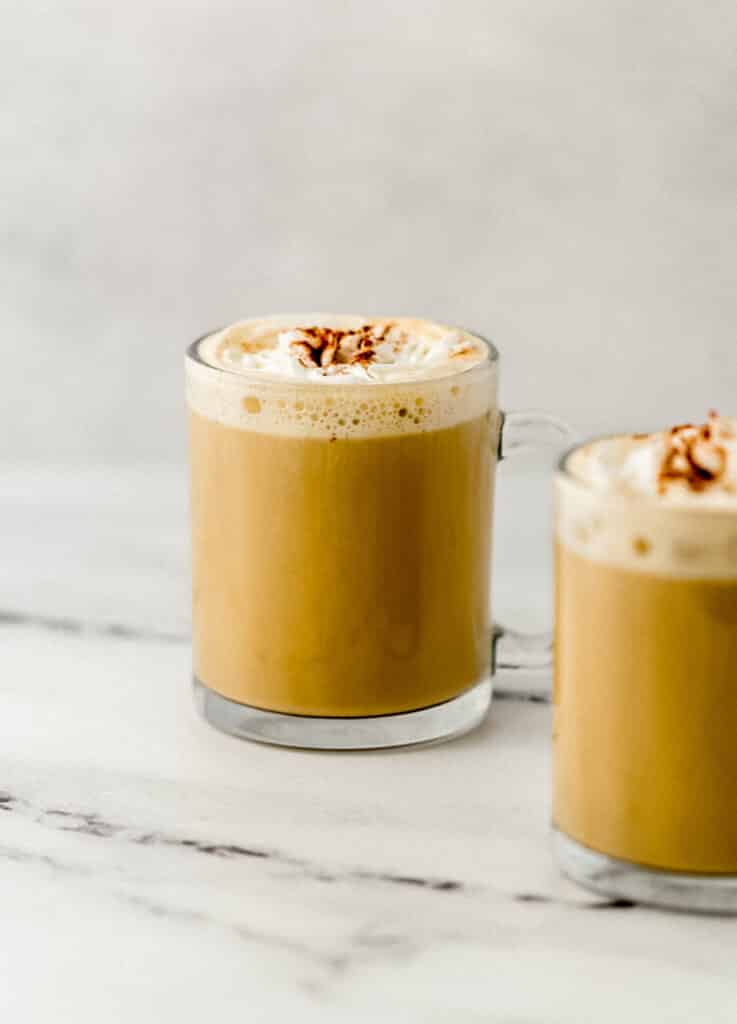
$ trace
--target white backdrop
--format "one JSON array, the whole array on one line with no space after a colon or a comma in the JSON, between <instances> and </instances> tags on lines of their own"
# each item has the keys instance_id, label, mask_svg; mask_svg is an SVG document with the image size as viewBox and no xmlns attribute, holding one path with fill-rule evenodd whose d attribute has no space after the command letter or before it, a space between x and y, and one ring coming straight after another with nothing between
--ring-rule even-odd
<instances>
[{"instance_id":1,"label":"white backdrop","mask_svg":"<svg viewBox=\"0 0 737 1024\"><path fill-rule=\"evenodd\" d=\"M659 0L402 0L332 0L57 2L28 1L5 10L0 48L0 183L2 346L0 457L112 460L184 457L181 352L189 338L242 315L321 309L375 313L419 313L473 327L495 339L504 354L502 390L506 406L547 406L587 433L701 416L709 406L737 412L737 202L736 5L730 0L703 5Z\"/></svg>"}]
</instances>

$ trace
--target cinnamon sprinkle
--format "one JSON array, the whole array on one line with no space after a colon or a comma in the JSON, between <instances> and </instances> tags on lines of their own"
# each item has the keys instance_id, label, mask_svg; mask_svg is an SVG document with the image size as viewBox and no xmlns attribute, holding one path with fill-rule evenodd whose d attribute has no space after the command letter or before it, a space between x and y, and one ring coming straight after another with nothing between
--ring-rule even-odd
<instances>
[{"instance_id":1,"label":"cinnamon sprinkle","mask_svg":"<svg viewBox=\"0 0 737 1024\"><path fill-rule=\"evenodd\" d=\"M367 325L354 330L335 329L327 327L302 327L297 329L303 337L290 343L290 347L296 355L301 365L308 369L317 368L329 372L340 372L341 366L352 365L367 366L376 359L376 351L375 346L383 341L393 324L387 323L380 327Z\"/></svg>"},{"instance_id":2,"label":"cinnamon sprinkle","mask_svg":"<svg viewBox=\"0 0 737 1024\"><path fill-rule=\"evenodd\" d=\"M711 422L699 427L688 424L680 425L672 428L666 442L666 448L661 461L658 474L658 492L663 494L670 485L680 483L697 493L718 485L725 475L727 467L727 453L724 447L713 438L714 433ZM717 419L717 414L710 411L710 419Z\"/></svg>"}]
</instances>

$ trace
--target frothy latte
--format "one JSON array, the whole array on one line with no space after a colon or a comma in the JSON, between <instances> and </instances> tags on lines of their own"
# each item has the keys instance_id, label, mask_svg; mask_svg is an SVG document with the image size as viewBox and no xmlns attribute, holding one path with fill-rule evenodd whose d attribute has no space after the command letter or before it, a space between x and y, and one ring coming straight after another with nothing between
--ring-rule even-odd
<instances>
[{"instance_id":1,"label":"frothy latte","mask_svg":"<svg viewBox=\"0 0 737 1024\"><path fill-rule=\"evenodd\" d=\"M666 871L737 876L737 810L733 780L737 775L737 702L734 695L737 662L737 419L711 415L703 425L680 425L656 433L605 438L577 449L566 458L556 480L557 571L556 575L555 772L554 818L558 829L581 846L637 865Z\"/></svg>"},{"instance_id":2,"label":"frothy latte","mask_svg":"<svg viewBox=\"0 0 737 1024\"><path fill-rule=\"evenodd\" d=\"M417 710L450 701L484 681L490 673L491 630L489 574L494 458L498 446L497 367L494 351L481 338L425 320L306 315L243 321L192 346L186 362L191 437L195 676L204 687L237 704L291 715L358 718Z\"/></svg>"}]
</instances>

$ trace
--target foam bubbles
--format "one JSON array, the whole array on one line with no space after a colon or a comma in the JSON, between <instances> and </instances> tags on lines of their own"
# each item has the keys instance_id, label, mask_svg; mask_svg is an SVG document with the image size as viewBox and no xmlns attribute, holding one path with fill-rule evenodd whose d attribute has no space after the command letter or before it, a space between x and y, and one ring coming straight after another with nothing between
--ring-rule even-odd
<instances>
[{"instance_id":1,"label":"foam bubbles","mask_svg":"<svg viewBox=\"0 0 737 1024\"><path fill-rule=\"evenodd\" d=\"M187 365L187 400L192 411L205 418L237 429L284 436L342 439L407 434L444 428L485 415L496 415L496 366L491 362L466 377L462 386L451 388L447 379L429 380L416 384L376 385L367 400L364 388L328 387L321 385L289 385L263 381L255 384L238 375L224 374L188 358Z\"/></svg>"}]
</instances>

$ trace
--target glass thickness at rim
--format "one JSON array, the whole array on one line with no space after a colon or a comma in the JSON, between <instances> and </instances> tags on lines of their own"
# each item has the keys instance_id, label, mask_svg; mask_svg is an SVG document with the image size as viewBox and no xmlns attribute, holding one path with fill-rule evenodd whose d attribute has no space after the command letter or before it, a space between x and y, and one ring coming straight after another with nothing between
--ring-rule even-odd
<instances>
[{"instance_id":1,"label":"glass thickness at rim","mask_svg":"<svg viewBox=\"0 0 737 1024\"><path fill-rule=\"evenodd\" d=\"M245 381L258 381L260 386L282 386L287 385L298 388L322 390L327 386L318 382L295 379L280 379L259 373L244 373L213 364L202 358L199 349L203 342L231 326L227 325L206 332L194 340L186 349L185 356L193 362L214 372ZM375 382L385 387L399 387L410 384L415 386L429 382L452 378L461 379L481 370L489 368L499 363L500 354L495 345L481 334L459 326L456 327L482 342L487 350L487 358L461 371L411 381ZM342 390L366 388L366 383L358 381L348 381L338 385Z\"/></svg>"}]
</instances>

